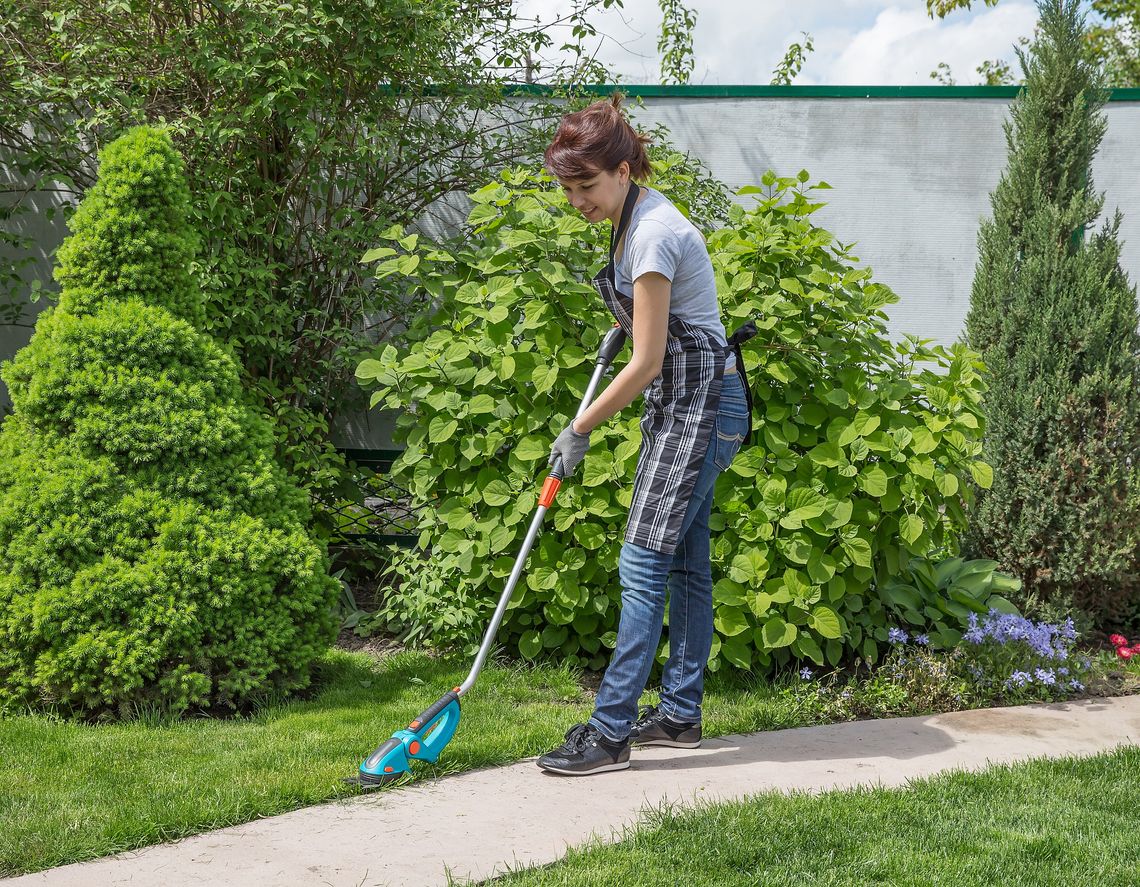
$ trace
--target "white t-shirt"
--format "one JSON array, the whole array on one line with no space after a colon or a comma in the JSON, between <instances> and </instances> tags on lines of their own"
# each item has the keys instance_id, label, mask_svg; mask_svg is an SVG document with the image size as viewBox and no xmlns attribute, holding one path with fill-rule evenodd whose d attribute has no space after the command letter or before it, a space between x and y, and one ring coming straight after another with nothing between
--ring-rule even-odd
<instances>
[{"instance_id":1,"label":"white t-shirt","mask_svg":"<svg viewBox=\"0 0 1140 887\"><path fill-rule=\"evenodd\" d=\"M634 279L647 272L658 272L671 281L670 313L690 324L707 330L722 344L726 343L726 333L720 315L713 269L702 233L662 194L653 188L639 186L649 193L634 205L622 253L615 263L615 284L619 291L632 299Z\"/></svg>"}]
</instances>

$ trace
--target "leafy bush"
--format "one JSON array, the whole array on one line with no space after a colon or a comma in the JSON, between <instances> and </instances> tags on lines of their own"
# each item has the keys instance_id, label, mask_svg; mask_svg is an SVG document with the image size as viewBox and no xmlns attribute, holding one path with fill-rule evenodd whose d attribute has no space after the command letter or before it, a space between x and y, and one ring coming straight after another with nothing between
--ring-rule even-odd
<instances>
[{"instance_id":1,"label":"leafy bush","mask_svg":"<svg viewBox=\"0 0 1140 887\"><path fill-rule=\"evenodd\" d=\"M948 349L911 338L894 346L887 337L883 307L898 297L849 264L849 251L808 219L820 207L804 197L805 170L796 180L766 172L755 208L731 207L728 224L708 237L722 306L732 322L754 317L762 334L746 345L745 358L756 396L756 445L744 450L718 486L713 548L716 607L711 669L725 661L742 668L805 658L835 664L847 652L875 661L892 613L882 588L913 556L953 552L965 519L969 476L988 484L989 467L978 461L981 385L976 356L962 345ZM515 169L473 194L468 237L448 249L391 230L388 246L372 251L380 276L396 274L437 301L438 311L412 328L405 353L389 344L357 368L362 384L379 386L370 403L405 409L400 431L407 447L392 471L426 505L419 539L451 581L449 587L491 611L529 522L552 438L573 415L589 378L599 337L612 322L587 280L597 266L608 231L585 222L541 173ZM578 474L562 489L507 613L501 637L527 657L550 652L597 669L615 640L620 592L615 569L640 442L638 409L631 408L599 429Z\"/></svg>"},{"instance_id":2,"label":"leafy bush","mask_svg":"<svg viewBox=\"0 0 1140 887\"><path fill-rule=\"evenodd\" d=\"M469 646L485 631L488 615L487 601L479 597L475 587L465 582L455 582L451 565L444 559L425 557L422 551L394 548L383 580L389 585L380 607L374 612L362 616L357 633L367 635L382 631L396 634L401 642L409 646L442 649Z\"/></svg>"},{"instance_id":3,"label":"leafy bush","mask_svg":"<svg viewBox=\"0 0 1140 887\"><path fill-rule=\"evenodd\" d=\"M238 366L229 353L198 329L204 318L202 295L188 273L196 242L186 224L188 193L181 159L164 130L138 126L102 151L100 177L70 222L73 233L59 250L60 304L41 313L33 339L3 370L15 408L0 430L0 649L0 707L49 705L84 716L128 712L138 707L174 711L213 704L237 706L266 691L291 691L308 685L311 662L333 637L339 583L327 574L327 555L307 536L308 498L273 460L274 439L271 424L243 403Z\"/></svg>"}]
</instances>

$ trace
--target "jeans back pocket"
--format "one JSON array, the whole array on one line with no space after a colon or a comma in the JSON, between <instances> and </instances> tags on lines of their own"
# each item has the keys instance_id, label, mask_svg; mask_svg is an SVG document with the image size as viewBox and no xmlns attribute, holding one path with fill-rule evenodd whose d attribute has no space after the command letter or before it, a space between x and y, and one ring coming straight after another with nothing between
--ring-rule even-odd
<instances>
[{"instance_id":1,"label":"jeans back pocket","mask_svg":"<svg viewBox=\"0 0 1140 887\"><path fill-rule=\"evenodd\" d=\"M718 413L716 420L716 432L713 444L715 448L713 457L714 462L721 471L727 470L736 454L741 448L748 425L748 419L744 417Z\"/></svg>"}]
</instances>

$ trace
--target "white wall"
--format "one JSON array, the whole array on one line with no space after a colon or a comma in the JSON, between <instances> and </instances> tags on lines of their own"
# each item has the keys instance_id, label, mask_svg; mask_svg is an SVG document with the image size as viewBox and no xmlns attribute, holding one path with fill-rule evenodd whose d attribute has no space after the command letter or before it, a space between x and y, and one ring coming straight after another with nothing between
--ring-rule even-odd
<instances>
[{"instance_id":1,"label":"white wall","mask_svg":"<svg viewBox=\"0 0 1140 887\"><path fill-rule=\"evenodd\" d=\"M794 176L805 167L811 175L808 185L823 179L834 189L810 192L814 201L828 203L812 219L844 243L856 242L851 252L902 300L887 309L892 337L911 333L950 345L963 331L977 259L979 222L991 216L990 195L1006 165L1007 148L1002 124L1009 116L1009 100L984 98L938 99L880 98L669 98L646 98L636 121L646 128L658 121L668 126L678 146L703 159L713 174L732 188L755 184L769 167L779 176ZM1140 101L1114 101L1106 103L1107 132L1093 163L1093 190L1106 193L1104 209L1095 229L1119 207L1124 215L1119 234L1123 245L1121 263L1134 286L1140 276ZM751 205L752 197L737 197L741 205Z\"/></svg>"}]
</instances>

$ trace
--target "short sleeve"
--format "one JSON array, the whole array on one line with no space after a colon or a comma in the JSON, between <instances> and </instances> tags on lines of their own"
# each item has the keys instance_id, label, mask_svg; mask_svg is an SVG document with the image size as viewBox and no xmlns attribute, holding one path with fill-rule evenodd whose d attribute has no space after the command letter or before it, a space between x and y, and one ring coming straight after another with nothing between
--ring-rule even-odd
<instances>
[{"instance_id":1,"label":"short sleeve","mask_svg":"<svg viewBox=\"0 0 1140 887\"><path fill-rule=\"evenodd\" d=\"M628 254L625 258L631 281L635 281L643 274L649 272L658 272L673 282L681 257L681 240L674 231L667 226L655 220L645 218L632 232L627 244Z\"/></svg>"}]
</instances>

